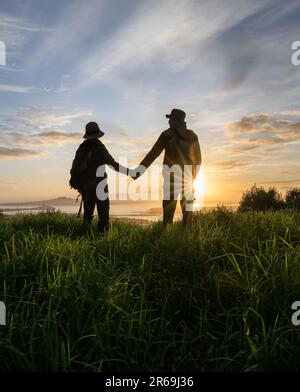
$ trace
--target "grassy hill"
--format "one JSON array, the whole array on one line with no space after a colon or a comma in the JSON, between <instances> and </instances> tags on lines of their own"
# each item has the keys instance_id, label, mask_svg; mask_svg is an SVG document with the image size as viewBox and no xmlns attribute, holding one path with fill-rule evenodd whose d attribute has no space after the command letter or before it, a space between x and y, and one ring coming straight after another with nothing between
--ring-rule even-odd
<instances>
[{"instance_id":1,"label":"grassy hill","mask_svg":"<svg viewBox=\"0 0 300 392\"><path fill-rule=\"evenodd\" d=\"M108 235L100 236L94 231L84 235L81 228L81 221L73 217L55 213L2 218L0 226L0 300L5 302L7 309L7 326L0 326L0 370L37 371L160 371L299 371L300 328L291 324L291 304L300 299L300 215L291 211L272 213L239 213L218 209L207 213L198 213L190 230L184 231L180 222L166 230L158 223L145 227L114 221Z\"/></svg>"}]
</instances>

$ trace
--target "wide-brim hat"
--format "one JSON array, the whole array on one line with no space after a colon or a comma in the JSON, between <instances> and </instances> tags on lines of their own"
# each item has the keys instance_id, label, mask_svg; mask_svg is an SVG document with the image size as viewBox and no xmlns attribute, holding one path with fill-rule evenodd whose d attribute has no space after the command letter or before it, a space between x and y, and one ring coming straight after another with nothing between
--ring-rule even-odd
<instances>
[{"instance_id":1,"label":"wide-brim hat","mask_svg":"<svg viewBox=\"0 0 300 392\"><path fill-rule=\"evenodd\" d=\"M100 130L100 129L97 123L95 122L88 122L90 123L86 124L86 130L84 135L83 138L88 139L97 139L103 136L104 134L104 132Z\"/></svg>"},{"instance_id":2,"label":"wide-brim hat","mask_svg":"<svg viewBox=\"0 0 300 392\"><path fill-rule=\"evenodd\" d=\"M186 114L183 110L179 109L172 109L170 114L166 114L166 118L172 118L177 120L184 121L186 116Z\"/></svg>"}]
</instances>

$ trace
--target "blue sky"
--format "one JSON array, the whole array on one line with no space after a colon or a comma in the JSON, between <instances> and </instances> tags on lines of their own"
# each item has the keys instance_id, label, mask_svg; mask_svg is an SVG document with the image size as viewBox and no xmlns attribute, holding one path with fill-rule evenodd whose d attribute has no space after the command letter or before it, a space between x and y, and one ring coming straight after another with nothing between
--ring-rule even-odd
<instances>
[{"instance_id":1,"label":"blue sky","mask_svg":"<svg viewBox=\"0 0 300 392\"><path fill-rule=\"evenodd\" d=\"M104 140L113 157L127 157L130 166L135 166L150 148L159 135L168 126L164 115L174 107L183 108L187 113L188 126L198 134L202 150L206 182L207 201L213 203L237 202L243 191L254 183L278 186L283 192L290 187L299 185L300 104L299 95L300 68L291 64L291 43L300 39L300 5L298 1L260 0L195 1L155 0L149 1L121 0L25 0L0 0L0 40L6 44L7 64L0 67L0 202L37 199L76 195L68 187L69 171L74 152L82 137L85 122L97 120L106 134Z\"/></svg>"}]
</instances>

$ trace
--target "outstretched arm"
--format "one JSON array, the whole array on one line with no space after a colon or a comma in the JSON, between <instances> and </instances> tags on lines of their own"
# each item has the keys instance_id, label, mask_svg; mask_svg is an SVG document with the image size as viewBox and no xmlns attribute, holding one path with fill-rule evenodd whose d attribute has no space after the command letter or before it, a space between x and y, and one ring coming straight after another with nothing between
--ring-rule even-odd
<instances>
[{"instance_id":1,"label":"outstretched arm","mask_svg":"<svg viewBox=\"0 0 300 392\"><path fill-rule=\"evenodd\" d=\"M162 152L166 145L166 137L164 133L162 133L157 140L152 148L149 152L140 163L138 167L134 170L135 174L133 178L136 179L142 174L146 171L146 170L161 153Z\"/></svg>"},{"instance_id":2,"label":"outstretched arm","mask_svg":"<svg viewBox=\"0 0 300 392\"><path fill-rule=\"evenodd\" d=\"M140 165L145 166L143 167L148 168L153 162L161 153L165 147L166 143L166 138L164 134L165 133L162 133L157 140L152 148L149 152L140 163Z\"/></svg>"},{"instance_id":3,"label":"outstretched arm","mask_svg":"<svg viewBox=\"0 0 300 392\"><path fill-rule=\"evenodd\" d=\"M114 168L114 170L118 171L118 172L126 175L130 175L131 173L130 169L127 168L123 166L116 162L112 156L110 154L104 145L103 146L103 155L105 163L110 166Z\"/></svg>"}]
</instances>

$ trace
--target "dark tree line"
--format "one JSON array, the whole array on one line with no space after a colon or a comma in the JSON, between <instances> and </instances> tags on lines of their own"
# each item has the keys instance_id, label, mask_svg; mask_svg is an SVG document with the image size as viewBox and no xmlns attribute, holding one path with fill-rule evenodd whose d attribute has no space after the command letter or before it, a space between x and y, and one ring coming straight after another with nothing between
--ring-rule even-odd
<instances>
[{"instance_id":1,"label":"dark tree line","mask_svg":"<svg viewBox=\"0 0 300 392\"><path fill-rule=\"evenodd\" d=\"M298 187L292 188L287 191L284 197L282 195L275 187L271 187L267 189L261 186L253 185L250 189L244 192L241 199L239 203L239 211L274 211L288 208L293 209L300 210L300 188Z\"/></svg>"}]
</instances>

